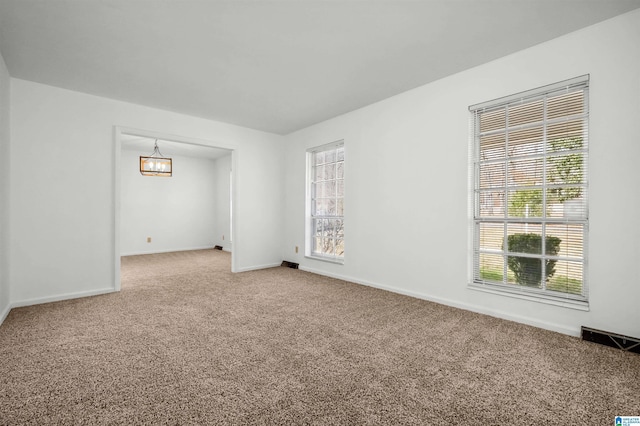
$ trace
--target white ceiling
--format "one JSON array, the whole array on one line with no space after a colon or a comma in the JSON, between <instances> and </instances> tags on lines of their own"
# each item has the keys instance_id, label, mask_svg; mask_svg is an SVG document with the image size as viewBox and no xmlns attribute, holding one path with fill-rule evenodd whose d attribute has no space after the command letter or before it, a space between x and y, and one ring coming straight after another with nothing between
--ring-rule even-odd
<instances>
[{"instance_id":1,"label":"white ceiling","mask_svg":"<svg viewBox=\"0 0 640 426\"><path fill-rule=\"evenodd\" d=\"M122 150L135 151L142 155L149 155L153 153L155 142L157 142L159 149L163 156L168 157L193 157L211 159L211 160L231 154L231 150L200 145L138 136L126 134L121 134Z\"/></svg>"},{"instance_id":2,"label":"white ceiling","mask_svg":"<svg viewBox=\"0 0 640 426\"><path fill-rule=\"evenodd\" d=\"M281 134L285 134L575 30L640 7L640 0L431 0L417 1L299 0L295 1L115 0L0 0L0 49L11 76L78 91L136 103Z\"/></svg>"}]
</instances>

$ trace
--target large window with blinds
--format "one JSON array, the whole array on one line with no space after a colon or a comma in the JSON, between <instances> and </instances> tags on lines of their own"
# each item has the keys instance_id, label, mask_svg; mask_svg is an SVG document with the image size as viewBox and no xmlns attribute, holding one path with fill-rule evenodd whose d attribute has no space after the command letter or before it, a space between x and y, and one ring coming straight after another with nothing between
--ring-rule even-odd
<instances>
[{"instance_id":1,"label":"large window with blinds","mask_svg":"<svg viewBox=\"0 0 640 426\"><path fill-rule=\"evenodd\" d=\"M473 220L472 224L473 250L472 286L546 300L568 306L586 306L588 299L586 268L588 217L588 85L588 75L527 92L470 107L472 128L471 160Z\"/></svg>"},{"instance_id":2,"label":"large window with blinds","mask_svg":"<svg viewBox=\"0 0 640 426\"><path fill-rule=\"evenodd\" d=\"M344 143L341 141L312 149L307 152L307 234L306 255L324 260L340 263L344 261L344 167L345 163L344 148Z\"/></svg>"}]
</instances>

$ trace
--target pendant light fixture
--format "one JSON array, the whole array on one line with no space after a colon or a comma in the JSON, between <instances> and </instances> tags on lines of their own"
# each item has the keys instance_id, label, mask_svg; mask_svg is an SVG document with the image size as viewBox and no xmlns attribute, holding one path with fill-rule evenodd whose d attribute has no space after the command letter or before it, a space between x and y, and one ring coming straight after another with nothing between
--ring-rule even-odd
<instances>
[{"instance_id":1,"label":"pendant light fixture","mask_svg":"<svg viewBox=\"0 0 640 426\"><path fill-rule=\"evenodd\" d=\"M149 156L140 156L140 173L144 176L155 176L172 177L172 159L163 157L158 147L157 140L156 138L153 153Z\"/></svg>"}]
</instances>

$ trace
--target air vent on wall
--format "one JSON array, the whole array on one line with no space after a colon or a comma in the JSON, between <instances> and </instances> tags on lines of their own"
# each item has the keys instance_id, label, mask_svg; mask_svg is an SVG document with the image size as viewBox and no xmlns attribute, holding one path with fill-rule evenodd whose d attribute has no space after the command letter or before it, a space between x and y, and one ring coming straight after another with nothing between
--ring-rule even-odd
<instances>
[{"instance_id":1,"label":"air vent on wall","mask_svg":"<svg viewBox=\"0 0 640 426\"><path fill-rule=\"evenodd\" d=\"M298 269L299 268L299 264L297 263L287 261L283 261L281 265L282 267L286 267L294 269Z\"/></svg>"},{"instance_id":2,"label":"air vent on wall","mask_svg":"<svg viewBox=\"0 0 640 426\"><path fill-rule=\"evenodd\" d=\"M631 352L640 353L640 339L614 333L594 329L582 326L582 339L588 341L605 345Z\"/></svg>"}]
</instances>

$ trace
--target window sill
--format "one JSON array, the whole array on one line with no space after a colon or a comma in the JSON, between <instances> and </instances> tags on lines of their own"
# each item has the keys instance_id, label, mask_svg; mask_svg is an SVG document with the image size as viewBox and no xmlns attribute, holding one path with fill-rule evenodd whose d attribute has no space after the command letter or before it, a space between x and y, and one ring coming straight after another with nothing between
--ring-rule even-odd
<instances>
[{"instance_id":1,"label":"window sill","mask_svg":"<svg viewBox=\"0 0 640 426\"><path fill-rule=\"evenodd\" d=\"M305 255L305 258L330 263L342 265L344 264L344 259L338 259L326 257L310 255Z\"/></svg>"},{"instance_id":2,"label":"window sill","mask_svg":"<svg viewBox=\"0 0 640 426\"><path fill-rule=\"evenodd\" d=\"M521 299L535 302L557 306L584 311L590 311L588 301L584 301L558 297L547 294L532 294L524 292L520 290L504 288L495 286L471 283L468 285L468 289L494 294Z\"/></svg>"}]
</instances>

